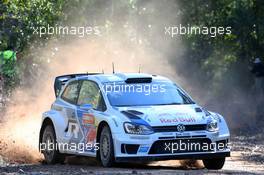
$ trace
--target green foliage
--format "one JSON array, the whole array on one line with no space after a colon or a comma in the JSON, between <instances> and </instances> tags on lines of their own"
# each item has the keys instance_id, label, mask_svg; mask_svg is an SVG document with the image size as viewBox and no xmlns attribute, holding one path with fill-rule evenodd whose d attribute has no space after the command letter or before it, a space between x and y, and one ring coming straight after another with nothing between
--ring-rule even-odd
<instances>
[{"instance_id":1,"label":"green foliage","mask_svg":"<svg viewBox=\"0 0 264 175\"><path fill-rule=\"evenodd\" d=\"M53 1L49 0L5 0L4 2L0 2L1 10L0 26L1 36L0 50L5 50L8 46L18 51L22 51L27 45L31 40L33 36L33 27L43 26L48 24L53 25L59 18L62 14L62 8L64 1L62 0Z\"/></svg>"},{"instance_id":2,"label":"green foliage","mask_svg":"<svg viewBox=\"0 0 264 175\"><path fill-rule=\"evenodd\" d=\"M33 27L61 24L64 25L77 25L81 26L90 25L95 25L102 26L108 31L110 35L116 33L122 38L129 36L128 42L142 42L149 47L148 49L160 50L165 55L171 58L174 63L176 68L182 75L192 79L202 86L207 86L220 96L228 90L224 85L228 83L236 88L240 88L249 89L252 85L252 77L249 72L249 67L252 61L256 57L264 58L264 1L260 0L242 0L238 1L228 0L214 1L216 0L177 0L173 1L169 0L152 1L146 0L111 0L107 1L103 0L19 0L4 0L0 2L0 51L12 48L14 50L20 53L19 59L27 59L30 61L23 62L19 62L19 66L15 65L11 65L5 66L5 76L17 79L15 73L22 74L27 70L27 72L34 72L33 63L40 63L47 60L36 56L47 41L46 37L39 39L33 33ZM176 22L180 20L182 25L201 26L206 26L210 27L215 26L232 27L232 34L219 36L213 38L208 35L186 35L182 38L185 50L183 55L173 51L177 41L171 41L165 40L161 30L166 25L170 25ZM26 53L32 46L35 53L32 52ZM183 58L178 61L179 57Z\"/></svg>"},{"instance_id":3,"label":"green foliage","mask_svg":"<svg viewBox=\"0 0 264 175\"><path fill-rule=\"evenodd\" d=\"M18 72L17 66L16 65L14 61L10 61L10 60L6 62L2 68L2 76L4 77L5 87L10 88L11 88L11 89L15 87L15 86L18 82L17 76Z\"/></svg>"},{"instance_id":4,"label":"green foliage","mask_svg":"<svg viewBox=\"0 0 264 175\"><path fill-rule=\"evenodd\" d=\"M215 91L215 95L219 94L221 96L222 92L229 91L233 85L234 90L243 88L248 89L252 86L252 76L250 76L249 68L254 58L259 57L263 58L264 56L263 49L264 51L264 37L263 33L264 25L263 19L264 15L264 2L259 0L243 0L239 1L225 0L220 1L206 0L196 0L194 1L180 1L183 13L183 23L187 24L207 26L222 26L224 27L231 26L232 34L211 38L205 35L201 36L196 35L185 37L185 41L187 48L191 48L185 54L185 61L194 64L201 69L195 69L198 75L201 75L199 79L203 79L211 84L205 84Z\"/></svg>"},{"instance_id":5,"label":"green foliage","mask_svg":"<svg viewBox=\"0 0 264 175\"><path fill-rule=\"evenodd\" d=\"M0 69L1 75L4 79L6 88L7 87L14 87L17 81L17 68L15 63L16 61L16 53L10 50L5 50L7 51L0 52Z\"/></svg>"},{"instance_id":6,"label":"green foliage","mask_svg":"<svg viewBox=\"0 0 264 175\"><path fill-rule=\"evenodd\" d=\"M61 0L54 1L52 0L5 0L0 2L0 51L4 51L8 49L21 53L18 55L23 55L23 59L32 59L32 57L25 52L26 48L34 41L33 27L36 27L49 24L49 25L53 25L59 18L62 14L62 7L65 1ZM31 69L33 65L22 65L25 63L21 61L19 66L14 60L10 60L2 64L0 74L4 79L5 89L9 91L13 89L19 82L20 75L27 69Z\"/></svg>"}]
</instances>

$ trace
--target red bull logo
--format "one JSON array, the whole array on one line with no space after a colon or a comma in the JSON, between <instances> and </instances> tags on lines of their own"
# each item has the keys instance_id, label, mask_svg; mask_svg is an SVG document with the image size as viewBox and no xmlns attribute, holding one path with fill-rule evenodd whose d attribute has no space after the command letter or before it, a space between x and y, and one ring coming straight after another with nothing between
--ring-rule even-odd
<instances>
[{"instance_id":1,"label":"red bull logo","mask_svg":"<svg viewBox=\"0 0 264 175\"><path fill-rule=\"evenodd\" d=\"M178 122L182 123L186 122L187 123L191 123L196 122L196 119L193 117L179 117L177 118L170 119L162 118L161 117L160 122L163 123L180 123Z\"/></svg>"}]
</instances>

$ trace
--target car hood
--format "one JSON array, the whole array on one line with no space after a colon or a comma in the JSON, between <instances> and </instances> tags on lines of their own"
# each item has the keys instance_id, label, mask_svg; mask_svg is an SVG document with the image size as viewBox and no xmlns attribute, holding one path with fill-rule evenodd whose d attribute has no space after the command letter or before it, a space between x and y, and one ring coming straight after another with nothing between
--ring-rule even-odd
<instances>
[{"instance_id":1,"label":"car hood","mask_svg":"<svg viewBox=\"0 0 264 175\"><path fill-rule=\"evenodd\" d=\"M169 126L181 124L187 125L200 124L206 124L208 119L203 109L200 107L194 104L195 105L173 105L151 106L143 106L137 107L139 106L131 107L118 107L118 110L132 121L132 122L147 123L151 126Z\"/></svg>"}]
</instances>

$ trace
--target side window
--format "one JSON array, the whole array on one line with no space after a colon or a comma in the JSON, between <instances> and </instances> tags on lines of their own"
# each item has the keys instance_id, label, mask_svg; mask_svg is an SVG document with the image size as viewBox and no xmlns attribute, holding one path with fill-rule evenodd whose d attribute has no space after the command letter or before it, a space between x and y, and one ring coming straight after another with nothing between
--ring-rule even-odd
<instances>
[{"instance_id":1,"label":"side window","mask_svg":"<svg viewBox=\"0 0 264 175\"><path fill-rule=\"evenodd\" d=\"M65 89L61 97L61 98L70 103L75 104L76 104L77 98L78 98L78 94L79 82L77 81L70 83Z\"/></svg>"},{"instance_id":2,"label":"side window","mask_svg":"<svg viewBox=\"0 0 264 175\"><path fill-rule=\"evenodd\" d=\"M77 104L80 105L86 104L90 104L92 105L94 109L102 111L106 110L105 109L105 104L102 95L98 86L95 82L89 81L83 81L80 91L78 100Z\"/></svg>"}]
</instances>

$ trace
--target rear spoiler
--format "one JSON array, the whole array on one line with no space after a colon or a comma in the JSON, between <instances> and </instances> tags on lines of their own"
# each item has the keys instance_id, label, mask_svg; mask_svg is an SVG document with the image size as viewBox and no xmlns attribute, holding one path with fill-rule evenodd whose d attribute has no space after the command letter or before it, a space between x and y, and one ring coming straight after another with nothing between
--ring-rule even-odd
<instances>
[{"instance_id":1,"label":"rear spoiler","mask_svg":"<svg viewBox=\"0 0 264 175\"><path fill-rule=\"evenodd\" d=\"M71 79L82 76L92 75L101 74L99 73L80 73L76 74L71 74L59 76L55 78L54 87L55 95L56 97L60 94L60 90L61 91L63 86Z\"/></svg>"}]
</instances>

